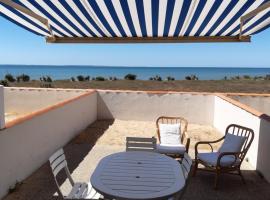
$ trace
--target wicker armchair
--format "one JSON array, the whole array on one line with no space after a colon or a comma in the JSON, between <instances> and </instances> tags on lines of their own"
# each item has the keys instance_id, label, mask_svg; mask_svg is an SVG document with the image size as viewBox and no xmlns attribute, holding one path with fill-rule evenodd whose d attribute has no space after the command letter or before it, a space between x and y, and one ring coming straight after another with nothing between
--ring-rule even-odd
<instances>
[{"instance_id":1,"label":"wicker armchair","mask_svg":"<svg viewBox=\"0 0 270 200\"><path fill-rule=\"evenodd\" d=\"M251 145L254 138L254 132L252 129L241 126L235 124L231 124L226 128L225 135L221 138L215 141L203 141L196 143L195 148L195 164L193 174L195 176L197 170L204 170L216 173L214 186L217 190L218 180L220 173L228 173L232 174L239 175L245 184L245 181L240 169L242 163L245 157L248 150ZM240 147L241 150L238 152L222 152L220 151L214 152L211 144L219 142L224 141L227 135L233 135L236 139L238 138L234 136L238 136L244 139ZM211 153L199 153L198 150L199 145L209 145L211 149ZM202 164L205 168L198 168L198 164Z\"/></svg>"},{"instance_id":2,"label":"wicker armchair","mask_svg":"<svg viewBox=\"0 0 270 200\"><path fill-rule=\"evenodd\" d=\"M165 154L172 157L177 158L183 158L185 152L189 153L188 152L190 143L190 139L187 132L188 122L187 120L181 117L176 117L160 116L156 121L157 134L159 142L160 145L161 143L160 124L180 124L180 128L179 132L181 135L179 142L180 143L178 144L183 146L183 151L177 152L177 153L172 151L171 153L169 149L169 152L167 153L163 153ZM158 149L157 147L157 151L159 151Z\"/></svg>"}]
</instances>

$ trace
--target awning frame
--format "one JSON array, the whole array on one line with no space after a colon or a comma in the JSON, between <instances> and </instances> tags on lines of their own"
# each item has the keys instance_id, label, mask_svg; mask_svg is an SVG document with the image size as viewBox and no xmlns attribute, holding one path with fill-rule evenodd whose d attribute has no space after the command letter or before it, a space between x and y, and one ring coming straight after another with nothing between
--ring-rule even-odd
<instances>
[{"instance_id":1,"label":"awning frame","mask_svg":"<svg viewBox=\"0 0 270 200\"><path fill-rule=\"evenodd\" d=\"M259 13L269 8L270 8L270 2L265 3L256 9L245 15L240 18L240 31L239 36L192 36L170 37L72 37L57 37L53 35L53 32L48 19L45 18L22 6L16 3L11 0L0 0L0 2L5 4L26 14L38 20L48 28L51 35L46 37L46 42L49 43L199 43L203 42L207 43L216 42L251 42L251 36L244 36L242 32L243 32L243 27L245 22L249 19L255 16Z\"/></svg>"},{"instance_id":2,"label":"awning frame","mask_svg":"<svg viewBox=\"0 0 270 200\"><path fill-rule=\"evenodd\" d=\"M242 34L243 30L244 23L251 18L255 16L261 12L269 8L270 8L270 2L267 2L256 9L241 17L240 20L240 28L239 39L241 40L243 36Z\"/></svg>"}]
</instances>

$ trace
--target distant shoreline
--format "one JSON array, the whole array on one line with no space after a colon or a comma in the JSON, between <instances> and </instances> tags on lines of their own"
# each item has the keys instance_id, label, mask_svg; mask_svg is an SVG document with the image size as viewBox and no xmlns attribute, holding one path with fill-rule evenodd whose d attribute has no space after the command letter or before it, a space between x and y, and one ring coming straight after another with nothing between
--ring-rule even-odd
<instances>
[{"instance_id":1,"label":"distant shoreline","mask_svg":"<svg viewBox=\"0 0 270 200\"><path fill-rule=\"evenodd\" d=\"M14 76L18 76L22 74L27 74L33 79L39 80L40 77L45 76L50 76L54 80L58 80L69 79L72 77L76 77L80 75L87 76L91 78L101 76L105 78L109 79L109 77L115 77L119 79L123 79L126 74L133 74L137 76L137 79L144 80L148 80L152 77L159 76L163 79L165 79L170 76L177 80L185 80L185 76L195 75L201 80L220 80L225 77L244 76L265 76L270 74L270 68L262 68L220 67L142 67L108 66L77 66L69 65L67 66L63 65L59 66L47 65L0 65L0 79L3 79L6 74L11 74Z\"/></svg>"}]
</instances>

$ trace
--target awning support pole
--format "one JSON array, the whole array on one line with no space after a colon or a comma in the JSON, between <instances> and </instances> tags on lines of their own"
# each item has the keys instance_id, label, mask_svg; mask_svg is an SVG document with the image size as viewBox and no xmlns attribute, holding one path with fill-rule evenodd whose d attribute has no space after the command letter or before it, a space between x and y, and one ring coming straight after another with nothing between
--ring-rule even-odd
<instances>
[{"instance_id":1,"label":"awning support pole","mask_svg":"<svg viewBox=\"0 0 270 200\"><path fill-rule=\"evenodd\" d=\"M239 39L241 40L243 36L242 31L243 33L243 27L245 22L249 19L255 16L261 12L269 8L270 8L270 1L266 3L265 3L261 6L260 6L254 10L245 15L240 18L240 28Z\"/></svg>"},{"instance_id":2,"label":"awning support pole","mask_svg":"<svg viewBox=\"0 0 270 200\"><path fill-rule=\"evenodd\" d=\"M22 12L36 19L46 26L48 28L48 32L49 31L51 36L49 37L53 39L54 37L51 27L49 23L48 19L45 18L28 9L27 8L20 5L11 0L0 0L0 2L6 5Z\"/></svg>"}]
</instances>

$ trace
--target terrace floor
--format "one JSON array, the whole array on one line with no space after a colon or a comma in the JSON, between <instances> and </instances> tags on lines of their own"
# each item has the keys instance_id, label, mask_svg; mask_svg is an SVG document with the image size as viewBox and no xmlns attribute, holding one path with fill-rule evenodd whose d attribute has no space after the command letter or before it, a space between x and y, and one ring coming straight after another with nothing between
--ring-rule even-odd
<instances>
[{"instance_id":1,"label":"terrace floor","mask_svg":"<svg viewBox=\"0 0 270 200\"><path fill-rule=\"evenodd\" d=\"M125 150L125 136L150 137L155 135L155 122L149 122L113 120L111 121L105 120L103 121L97 121L91 125L68 144L64 148L68 163L69 168L75 181L88 181L99 160L105 156L113 153ZM213 190L214 175L204 172L198 172L196 177L193 177L187 189L184 199L191 200L200 199L232 200L266 199L270 199L270 184L263 180L246 162L243 167L243 173L247 183L243 184L238 176L224 175L220 177L219 190ZM4 200L24 200L57 199L56 194L56 186L48 163L46 163L29 177L11 193L4 198ZM190 154L193 156L194 143L200 140L209 140L219 138L220 134L215 129L210 126L190 124L188 130L191 140ZM60 175L60 182L63 182L62 187L63 191L68 191L69 187L66 180Z\"/></svg>"}]
</instances>

